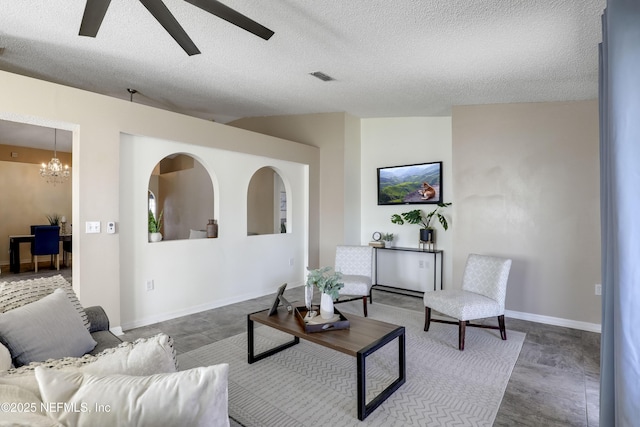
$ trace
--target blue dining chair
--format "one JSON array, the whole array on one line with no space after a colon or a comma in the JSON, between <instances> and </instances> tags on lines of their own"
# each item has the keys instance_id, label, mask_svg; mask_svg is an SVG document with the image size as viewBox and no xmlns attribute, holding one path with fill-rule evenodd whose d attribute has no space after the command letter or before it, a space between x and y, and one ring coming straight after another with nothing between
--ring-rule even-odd
<instances>
[{"instance_id":1,"label":"blue dining chair","mask_svg":"<svg viewBox=\"0 0 640 427\"><path fill-rule=\"evenodd\" d=\"M59 242L60 226L36 226L34 229L34 241L31 249L32 257L32 261L34 264L35 272L38 272L38 256L47 255L55 255L56 269L59 270L59 257L60 247Z\"/></svg>"}]
</instances>

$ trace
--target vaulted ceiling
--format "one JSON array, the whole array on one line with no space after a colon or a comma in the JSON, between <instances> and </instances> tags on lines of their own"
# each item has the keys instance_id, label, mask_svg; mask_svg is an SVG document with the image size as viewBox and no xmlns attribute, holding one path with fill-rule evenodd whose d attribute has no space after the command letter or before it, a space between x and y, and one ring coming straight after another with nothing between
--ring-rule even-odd
<instances>
[{"instance_id":1,"label":"vaulted ceiling","mask_svg":"<svg viewBox=\"0 0 640 427\"><path fill-rule=\"evenodd\" d=\"M127 88L137 89L132 101L220 122L246 117L344 111L358 117L432 116L449 115L453 105L593 99L597 97L598 45L601 38L600 19L606 0L272 0L221 0L225 4L275 32L268 41L258 37L183 0L162 0L202 53L189 57L139 0L112 0L95 39L78 35L86 0L0 0L0 69L119 98L130 100ZM336 79L325 83L309 74L318 70Z\"/></svg>"}]
</instances>

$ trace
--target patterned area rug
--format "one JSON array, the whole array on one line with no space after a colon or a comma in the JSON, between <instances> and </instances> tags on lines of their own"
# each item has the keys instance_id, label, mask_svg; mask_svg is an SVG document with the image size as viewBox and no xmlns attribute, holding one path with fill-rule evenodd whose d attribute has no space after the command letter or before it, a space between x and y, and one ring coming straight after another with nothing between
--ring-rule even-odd
<instances>
[{"instance_id":1,"label":"patterned area rug","mask_svg":"<svg viewBox=\"0 0 640 427\"><path fill-rule=\"evenodd\" d=\"M508 340L502 341L497 330L467 328L465 350L461 353L457 348L457 326L432 323L429 332L423 332L423 313L375 303L369 306L369 316L374 319L406 326L407 382L362 422L357 419L356 398L356 359L302 340L300 344L251 365L247 364L247 341L245 333L231 337L178 356L181 369L224 363L230 363L229 384L229 416L240 424L253 427L275 427L308 425L347 426L491 426L495 418L510 376L522 346L525 334L507 330ZM367 359L367 402L397 376L397 341L394 341ZM290 340L289 336L268 327L256 327L255 337L257 353ZM340 312L360 314L362 305L358 302L338 305Z\"/></svg>"}]
</instances>

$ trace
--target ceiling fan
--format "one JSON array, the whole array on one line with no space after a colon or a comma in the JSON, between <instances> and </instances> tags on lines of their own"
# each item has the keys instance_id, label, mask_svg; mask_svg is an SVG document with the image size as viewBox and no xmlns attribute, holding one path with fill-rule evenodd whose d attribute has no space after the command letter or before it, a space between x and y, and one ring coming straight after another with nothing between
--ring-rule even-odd
<instances>
[{"instance_id":1,"label":"ceiling fan","mask_svg":"<svg viewBox=\"0 0 640 427\"><path fill-rule=\"evenodd\" d=\"M274 32L242 14L215 0L184 0L257 36L267 40L272 36ZM194 43L166 6L162 0L139 0L184 50L190 56L201 53ZM87 0L85 9L79 32L80 36L96 37L111 0Z\"/></svg>"}]
</instances>

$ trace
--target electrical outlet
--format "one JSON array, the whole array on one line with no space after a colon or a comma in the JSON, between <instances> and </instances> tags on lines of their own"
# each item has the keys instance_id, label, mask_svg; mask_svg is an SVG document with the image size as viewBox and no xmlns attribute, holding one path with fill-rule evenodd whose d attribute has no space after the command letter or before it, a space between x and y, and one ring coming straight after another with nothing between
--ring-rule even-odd
<instances>
[{"instance_id":1,"label":"electrical outlet","mask_svg":"<svg viewBox=\"0 0 640 427\"><path fill-rule=\"evenodd\" d=\"M601 295L602 293L602 285L600 284L595 284L595 295Z\"/></svg>"},{"instance_id":2,"label":"electrical outlet","mask_svg":"<svg viewBox=\"0 0 640 427\"><path fill-rule=\"evenodd\" d=\"M146 281L146 291L153 291L154 289L154 280L152 279Z\"/></svg>"},{"instance_id":3,"label":"electrical outlet","mask_svg":"<svg viewBox=\"0 0 640 427\"><path fill-rule=\"evenodd\" d=\"M419 268L425 268L425 264L424 260L419 260Z\"/></svg>"}]
</instances>

